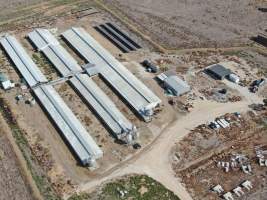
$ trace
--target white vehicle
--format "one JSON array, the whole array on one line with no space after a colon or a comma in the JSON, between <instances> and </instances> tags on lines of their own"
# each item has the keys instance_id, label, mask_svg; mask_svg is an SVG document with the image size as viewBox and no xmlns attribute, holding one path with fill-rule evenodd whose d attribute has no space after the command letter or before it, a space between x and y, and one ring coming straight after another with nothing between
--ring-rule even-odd
<instances>
[{"instance_id":1,"label":"white vehicle","mask_svg":"<svg viewBox=\"0 0 267 200\"><path fill-rule=\"evenodd\" d=\"M226 128L225 124L223 123L218 119L216 121L222 128Z\"/></svg>"},{"instance_id":2,"label":"white vehicle","mask_svg":"<svg viewBox=\"0 0 267 200\"><path fill-rule=\"evenodd\" d=\"M209 127L213 129L217 129L221 127L220 126L217 122L213 121L211 123L210 121Z\"/></svg>"},{"instance_id":3,"label":"white vehicle","mask_svg":"<svg viewBox=\"0 0 267 200\"><path fill-rule=\"evenodd\" d=\"M217 129L221 128L220 127L220 126L215 120L214 123Z\"/></svg>"},{"instance_id":4,"label":"white vehicle","mask_svg":"<svg viewBox=\"0 0 267 200\"><path fill-rule=\"evenodd\" d=\"M222 118L223 119L220 119L222 123L224 123L226 127L229 127L230 125L226 120Z\"/></svg>"}]
</instances>

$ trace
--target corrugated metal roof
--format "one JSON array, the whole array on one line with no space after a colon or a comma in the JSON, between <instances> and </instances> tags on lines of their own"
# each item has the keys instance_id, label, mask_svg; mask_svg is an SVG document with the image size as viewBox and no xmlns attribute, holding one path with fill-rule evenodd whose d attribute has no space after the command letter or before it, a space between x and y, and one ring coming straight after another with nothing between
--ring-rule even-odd
<instances>
[{"instance_id":1,"label":"corrugated metal roof","mask_svg":"<svg viewBox=\"0 0 267 200\"><path fill-rule=\"evenodd\" d=\"M101 89L97 86L93 80L86 75L82 74L77 74L70 80L72 84L84 98L90 106L113 132L118 138L123 134L136 134L133 131L134 126L126 119L115 105ZM46 56L63 76L67 76L73 72L77 71L81 71L82 69L79 65L69 53L61 46L57 40L48 30L42 29L37 29L29 34L29 38ZM97 68L96 66L92 68Z\"/></svg>"},{"instance_id":2,"label":"corrugated metal roof","mask_svg":"<svg viewBox=\"0 0 267 200\"><path fill-rule=\"evenodd\" d=\"M23 48L17 41L14 36L7 36L3 38L2 37L1 42L2 46L4 47L6 51L12 59L12 60L27 82L30 86L33 86L40 82L47 82L46 78L38 68L35 68L35 64L27 54Z\"/></svg>"},{"instance_id":3,"label":"corrugated metal roof","mask_svg":"<svg viewBox=\"0 0 267 200\"><path fill-rule=\"evenodd\" d=\"M106 50L93 38L82 28L72 28L62 34L65 39L89 62L93 63L99 68L99 72L113 87L145 120L150 116L145 116L145 111L152 109L156 106L161 103L161 100L139 80L117 60Z\"/></svg>"},{"instance_id":4,"label":"corrugated metal roof","mask_svg":"<svg viewBox=\"0 0 267 200\"><path fill-rule=\"evenodd\" d=\"M184 81L179 78L179 77L173 75L168 77L164 80L164 81L167 86L171 88L171 89L175 91L175 92L178 96L190 91L190 86Z\"/></svg>"},{"instance_id":5,"label":"corrugated metal roof","mask_svg":"<svg viewBox=\"0 0 267 200\"><path fill-rule=\"evenodd\" d=\"M208 69L209 71L220 77L224 77L230 74L231 74L231 70L226 68L223 66L219 64L217 64L210 66Z\"/></svg>"},{"instance_id":6,"label":"corrugated metal roof","mask_svg":"<svg viewBox=\"0 0 267 200\"><path fill-rule=\"evenodd\" d=\"M49 85L42 85L38 86L38 83L43 82L47 82L47 80L20 44L13 36L6 36L0 40L0 44L1 43L5 50L27 82L32 88L35 94L43 105L46 110L57 126L60 129L64 136L83 164L89 164L93 160L102 157L103 153L80 122L65 103L53 87Z\"/></svg>"},{"instance_id":7,"label":"corrugated metal roof","mask_svg":"<svg viewBox=\"0 0 267 200\"><path fill-rule=\"evenodd\" d=\"M167 77L172 76L176 76L176 72L173 70L169 70L167 71L166 71L162 74L165 74Z\"/></svg>"},{"instance_id":8,"label":"corrugated metal roof","mask_svg":"<svg viewBox=\"0 0 267 200\"><path fill-rule=\"evenodd\" d=\"M164 81L167 77L164 73L160 73L162 74L157 75L157 77L160 81Z\"/></svg>"}]
</instances>

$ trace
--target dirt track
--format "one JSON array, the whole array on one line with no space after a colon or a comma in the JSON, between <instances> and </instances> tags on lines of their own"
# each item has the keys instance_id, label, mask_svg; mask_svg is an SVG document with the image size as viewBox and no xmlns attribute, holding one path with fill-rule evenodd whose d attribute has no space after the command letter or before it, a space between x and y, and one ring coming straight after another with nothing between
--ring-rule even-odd
<instances>
[{"instance_id":1,"label":"dirt track","mask_svg":"<svg viewBox=\"0 0 267 200\"><path fill-rule=\"evenodd\" d=\"M0 189L0 200L12 199L17 200L29 200L34 199L32 195L33 195L28 186L32 183L25 183L23 177L25 177L28 175L22 175L23 172L21 170L20 165L12 148L12 146L9 140L9 139L6 127L1 120L0 124L1 125L0 142ZM3 120L1 116L0 119Z\"/></svg>"},{"instance_id":2,"label":"dirt track","mask_svg":"<svg viewBox=\"0 0 267 200\"><path fill-rule=\"evenodd\" d=\"M209 0L205 1L195 0L165 0L149 1L138 0L134 1L126 0L104 0L105 3L112 8L113 7L121 11L137 25L140 30L162 45L168 48L190 48L194 47L235 46L248 42L250 37L263 31L266 27L266 13L260 11L257 9L266 6L266 2L251 0L228 0L224 1L216 0Z\"/></svg>"},{"instance_id":3,"label":"dirt track","mask_svg":"<svg viewBox=\"0 0 267 200\"><path fill-rule=\"evenodd\" d=\"M237 111L241 112L247 110L250 103L249 101L242 101L244 102L224 104L208 102L200 102L197 107L194 111L183 118L175 122L171 127L166 130L162 134L149 148L144 150L138 157L123 164L120 169L116 169L106 176L101 179L92 180L84 185L80 185L80 191L85 191L90 190L94 188L107 180L111 179L128 174L135 173L142 174L146 174L150 176L156 180L160 182L166 187L171 190L176 194L183 200L192 199L188 193L183 186L175 176L171 166L169 155L174 144L183 138L191 129L200 124L208 121L213 119L218 116L230 112Z\"/></svg>"},{"instance_id":4,"label":"dirt track","mask_svg":"<svg viewBox=\"0 0 267 200\"><path fill-rule=\"evenodd\" d=\"M179 197L184 200L191 200L192 198L181 183L176 177L172 168L171 153L173 146L189 133L194 127L212 120L218 116L233 112L246 112L249 108L249 104L262 102L262 98L252 93L249 95L244 95L243 101L232 103L225 103L223 104L210 101L198 101L194 104L195 106L193 111L187 115L173 122L170 126L163 130L161 134L150 145L146 147L134 157L122 163L120 167L114 168L96 179L93 179L89 182L80 185L78 189L80 191L90 191L104 182L114 178L128 174L144 174L148 175L161 183L170 190L174 192ZM240 88L237 88L239 92L243 94Z\"/></svg>"}]
</instances>

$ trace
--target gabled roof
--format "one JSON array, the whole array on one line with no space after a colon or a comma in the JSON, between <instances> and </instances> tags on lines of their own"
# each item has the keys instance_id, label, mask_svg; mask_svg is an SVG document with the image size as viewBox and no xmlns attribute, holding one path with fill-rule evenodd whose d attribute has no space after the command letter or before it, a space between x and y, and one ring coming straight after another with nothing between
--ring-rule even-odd
<instances>
[{"instance_id":1,"label":"gabled roof","mask_svg":"<svg viewBox=\"0 0 267 200\"><path fill-rule=\"evenodd\" d=\"M176 75L172 75L168 77L164 80L164 81L167 85L177 92L179 95L182 94L186 93L186 92L190 91L190 86L184 81L177 76Z\"/></svg>"},{"instance_id":2,"label":"gabled roof","mask_svg":"<svg viewBox=\"0 0 267 200\"><path fill-rule=\"evenodd\" d=\"M232 73L230 69L228 69L223 66L219 64L215 64L208 68L208 72L209 71L221 77L224 77Z\"/></svg>"}]
</instances>

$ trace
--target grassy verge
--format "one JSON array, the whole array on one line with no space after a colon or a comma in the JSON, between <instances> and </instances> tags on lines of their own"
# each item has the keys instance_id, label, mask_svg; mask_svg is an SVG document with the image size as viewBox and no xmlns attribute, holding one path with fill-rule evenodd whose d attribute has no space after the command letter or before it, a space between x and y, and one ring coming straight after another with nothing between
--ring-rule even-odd
<instances>
[{"instance_id":1,"label":"grassy verge","mask_svg":"<svg viewBox=\"0 0 267 200\"><path fill-rule=\"evenodd\" d=\"M179 198L172 192L165 188L162 184L147 176L143 175L134 175L136 176L131 176L120 179L116 181L105 184L102 188L100 192L93 193L89 195L89 194L74 195L67 200L129 200L127 199L136 200L179 200Z\"/></svg>"},{"instance_id":2,"label":"grassy verge","mask_svg":"<svg viewBox=\"0 0 267 200\"><path fill-rule=\"evenodd\" d=\"M16 120L13 116L8 104L3 98L0 98L0 112L9 126L12 132L13 137L14 137L17 144L24 157L25 161L26 159L27 166L34 180L44 199L49 200L55 200L60 199L55 193L52 188L45 174L37 163L32 154L27 141L25 137L24 136L24 132L19 127Z\"/></svg>"}]
</instances>

